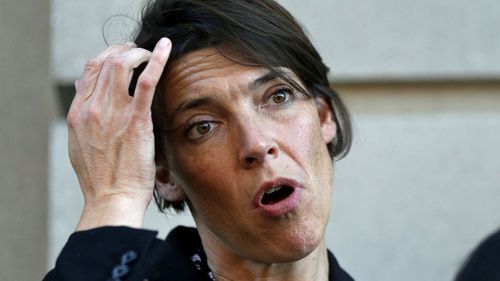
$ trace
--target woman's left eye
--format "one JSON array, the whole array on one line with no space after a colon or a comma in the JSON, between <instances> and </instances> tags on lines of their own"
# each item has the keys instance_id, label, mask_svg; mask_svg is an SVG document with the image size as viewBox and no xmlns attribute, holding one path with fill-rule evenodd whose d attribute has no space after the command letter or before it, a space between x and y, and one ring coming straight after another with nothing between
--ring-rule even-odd
<instances>
[{"instance_id":1,"label":"woman's left eye","mask_svg":"<svg viewBox=\"0 0 500 281\"><path fill-rule=\"evenodd\" d=\"M293 95L293 91L291 89L287 88L281 88L283 89L279 89L272 93L273 94L269 97L269 101L274 104L281 105L279 104L284 104L288 102L292 99Z\"/></svg>"}]
</instances>

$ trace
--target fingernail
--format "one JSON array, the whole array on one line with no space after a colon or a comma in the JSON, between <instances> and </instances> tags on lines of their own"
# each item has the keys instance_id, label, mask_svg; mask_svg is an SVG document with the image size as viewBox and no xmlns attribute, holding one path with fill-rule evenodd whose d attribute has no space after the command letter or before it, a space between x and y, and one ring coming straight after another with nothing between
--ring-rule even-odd
<instances>
[{"instance_id":1,"label":"fingernail","mask_svg":"<svg viewBox=\"0 0 500 281\"><path fill-rule=\"evenodd\" d=\"M164 37L160 39L158 43L158 46L161 48L165 48L170 45L170 40L168 40L168 39Z\"/></svg>"},{"instance_id":2,"label":"fingernail","mask_svg":"<svg viewBox=\"0 0 500 281\"><path fill-rule=\"evenodd\" d=\"M132 42L128 42L124 44L127 46L130 47L137 47L136 43Z\"/></svg>"}]
</instances>

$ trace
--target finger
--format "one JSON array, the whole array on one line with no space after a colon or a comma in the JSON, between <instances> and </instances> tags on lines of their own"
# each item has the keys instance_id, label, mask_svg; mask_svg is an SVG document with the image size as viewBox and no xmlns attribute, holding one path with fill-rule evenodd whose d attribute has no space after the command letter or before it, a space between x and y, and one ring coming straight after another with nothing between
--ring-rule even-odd
<instances>
[{"instance_id":1,"label":"finger","mask_svg":"<svg viewBox=\"0 0 500 281\"><path fill-rule=\"evenodd\" d=\"M166 38L161 38L158 42L153 51L150 60L138 79L133 101L135 111L141 114L145 114L149 113L150 109L156 86L161 76L169 56L171 49L171 44L170 40Z\"/></svg>"},{"instance_id":2,"label":"finger","mask_svg":"<svg viewBox=\"0 0 500 281\"><path fill-rule=\"evenodd\" d=\"M115 57L113 63L113 71L112 69L110 84L111 89L112 90L108 91L110 103L125 102L123 101L129 102L131 98L128 91L130 82L133 74L133 70L143 63L148 61L153 53L145 49L139 48L134 48L125 52L120 55Z\"/></svg>"},{"instance_id":3,"label":"finger","mask_svg":"<svg viewBox=\"0 0 500 281\"><path fill-rule=\"evenodd\" d=\"M88 61L86 64L81 78L75 82L76 94L75 99L83 101L87 100L91 95L96 85L98 77L105 59L112 53L124 48L130 48L130 44L126 45L117 45L111 46L97 56Z\"/></svg>"},{"instance_id":4,"label":"finger","mask_svg":"<svg viewBox=\"0 0 500 281\"><path fill-rule=\"evenodd\" d=\"M85 65L82 75L80 79L75 81L75 86L76 92L70 107L67 118L69 126L77 121L79 112L83 103L88 100L89 100L96 86L97 81L102 68L103 63L107 56L112 53L124 47L125 46L121 46L115 45L109 47L103 51L95 57L89 60Z\"/></svg>"},{"instance_id":5,"label":"finger","mask_svg":"<svg viewBox=\"0 0 500 281\"><path fill-rule=\"evenodd\" d=\"M104 104L104 102L110 90L110 81L112 73L115 68L119 68L121 66L117 62L121 55L122 54L132 48L131 46L127 45L117 45L108 52L102 56L102 66L98 74L97 81L93 90L91 98L91 102L96 105L100 105Z\"/></svg>"}]
</instances>

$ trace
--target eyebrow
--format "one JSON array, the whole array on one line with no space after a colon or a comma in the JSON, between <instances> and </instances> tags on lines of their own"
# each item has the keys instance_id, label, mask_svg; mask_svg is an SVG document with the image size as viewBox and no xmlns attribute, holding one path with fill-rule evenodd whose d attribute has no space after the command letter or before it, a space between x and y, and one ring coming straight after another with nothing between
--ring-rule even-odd
<instances>
[{"instance_id":1,"label":"eyebrow","mask_svg":"<svg viewBox=\"0 0 500 281\"><path fill-rule=\"evenodd\" d=\"M267 71L265 74L253 81L249 84L248 89L250 90L254 90L267 83L278 78L282 78L275 72Z\"/></svg>"},{"instance_id":2,"label":"eyebrow","mask_svg":"<svg viewBox=\"0 0 500 281\"><path fill-rule=\"evenodd\" d=\"M215 100L211 97L201 97L203 98L199 98L187 100L179 105L172 114L171 117L175 116L180 113L191 109L208 105L215 104Z\"/></svg>"},{"instance_id":3,"label":"eyebrow","mask_svg":"<svg viewBox=\"0 0 500 281\"><path fill-rule=\"evenodd\" d=\"M196 108L209 105L215 104L217 102L211 97L204 97L200 98L190 99L182 103L175 109L171 115L173 117L183 112ZM278 78L281 78L278 73L269 71L263 75L253 81L249 83L248 88L250 90L254 90L269 82Z\"/></svg>"}]
</instances>

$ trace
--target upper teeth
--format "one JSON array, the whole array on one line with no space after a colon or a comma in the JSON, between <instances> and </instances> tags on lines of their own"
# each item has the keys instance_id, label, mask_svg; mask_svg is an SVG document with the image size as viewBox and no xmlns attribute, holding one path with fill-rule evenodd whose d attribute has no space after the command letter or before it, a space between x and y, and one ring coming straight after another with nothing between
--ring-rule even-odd
<instances>
[{"instance_id":1,"label":"upper teeth","mask_svg":"<svg viewBox=\"0 0 500 281\"><path fill-rule=\"evenodd\" d=\"M270 194L281 189L283 187L281 186L278 186L274 187L265 192L265 194Z\"/></svg>"}]
</instances>

